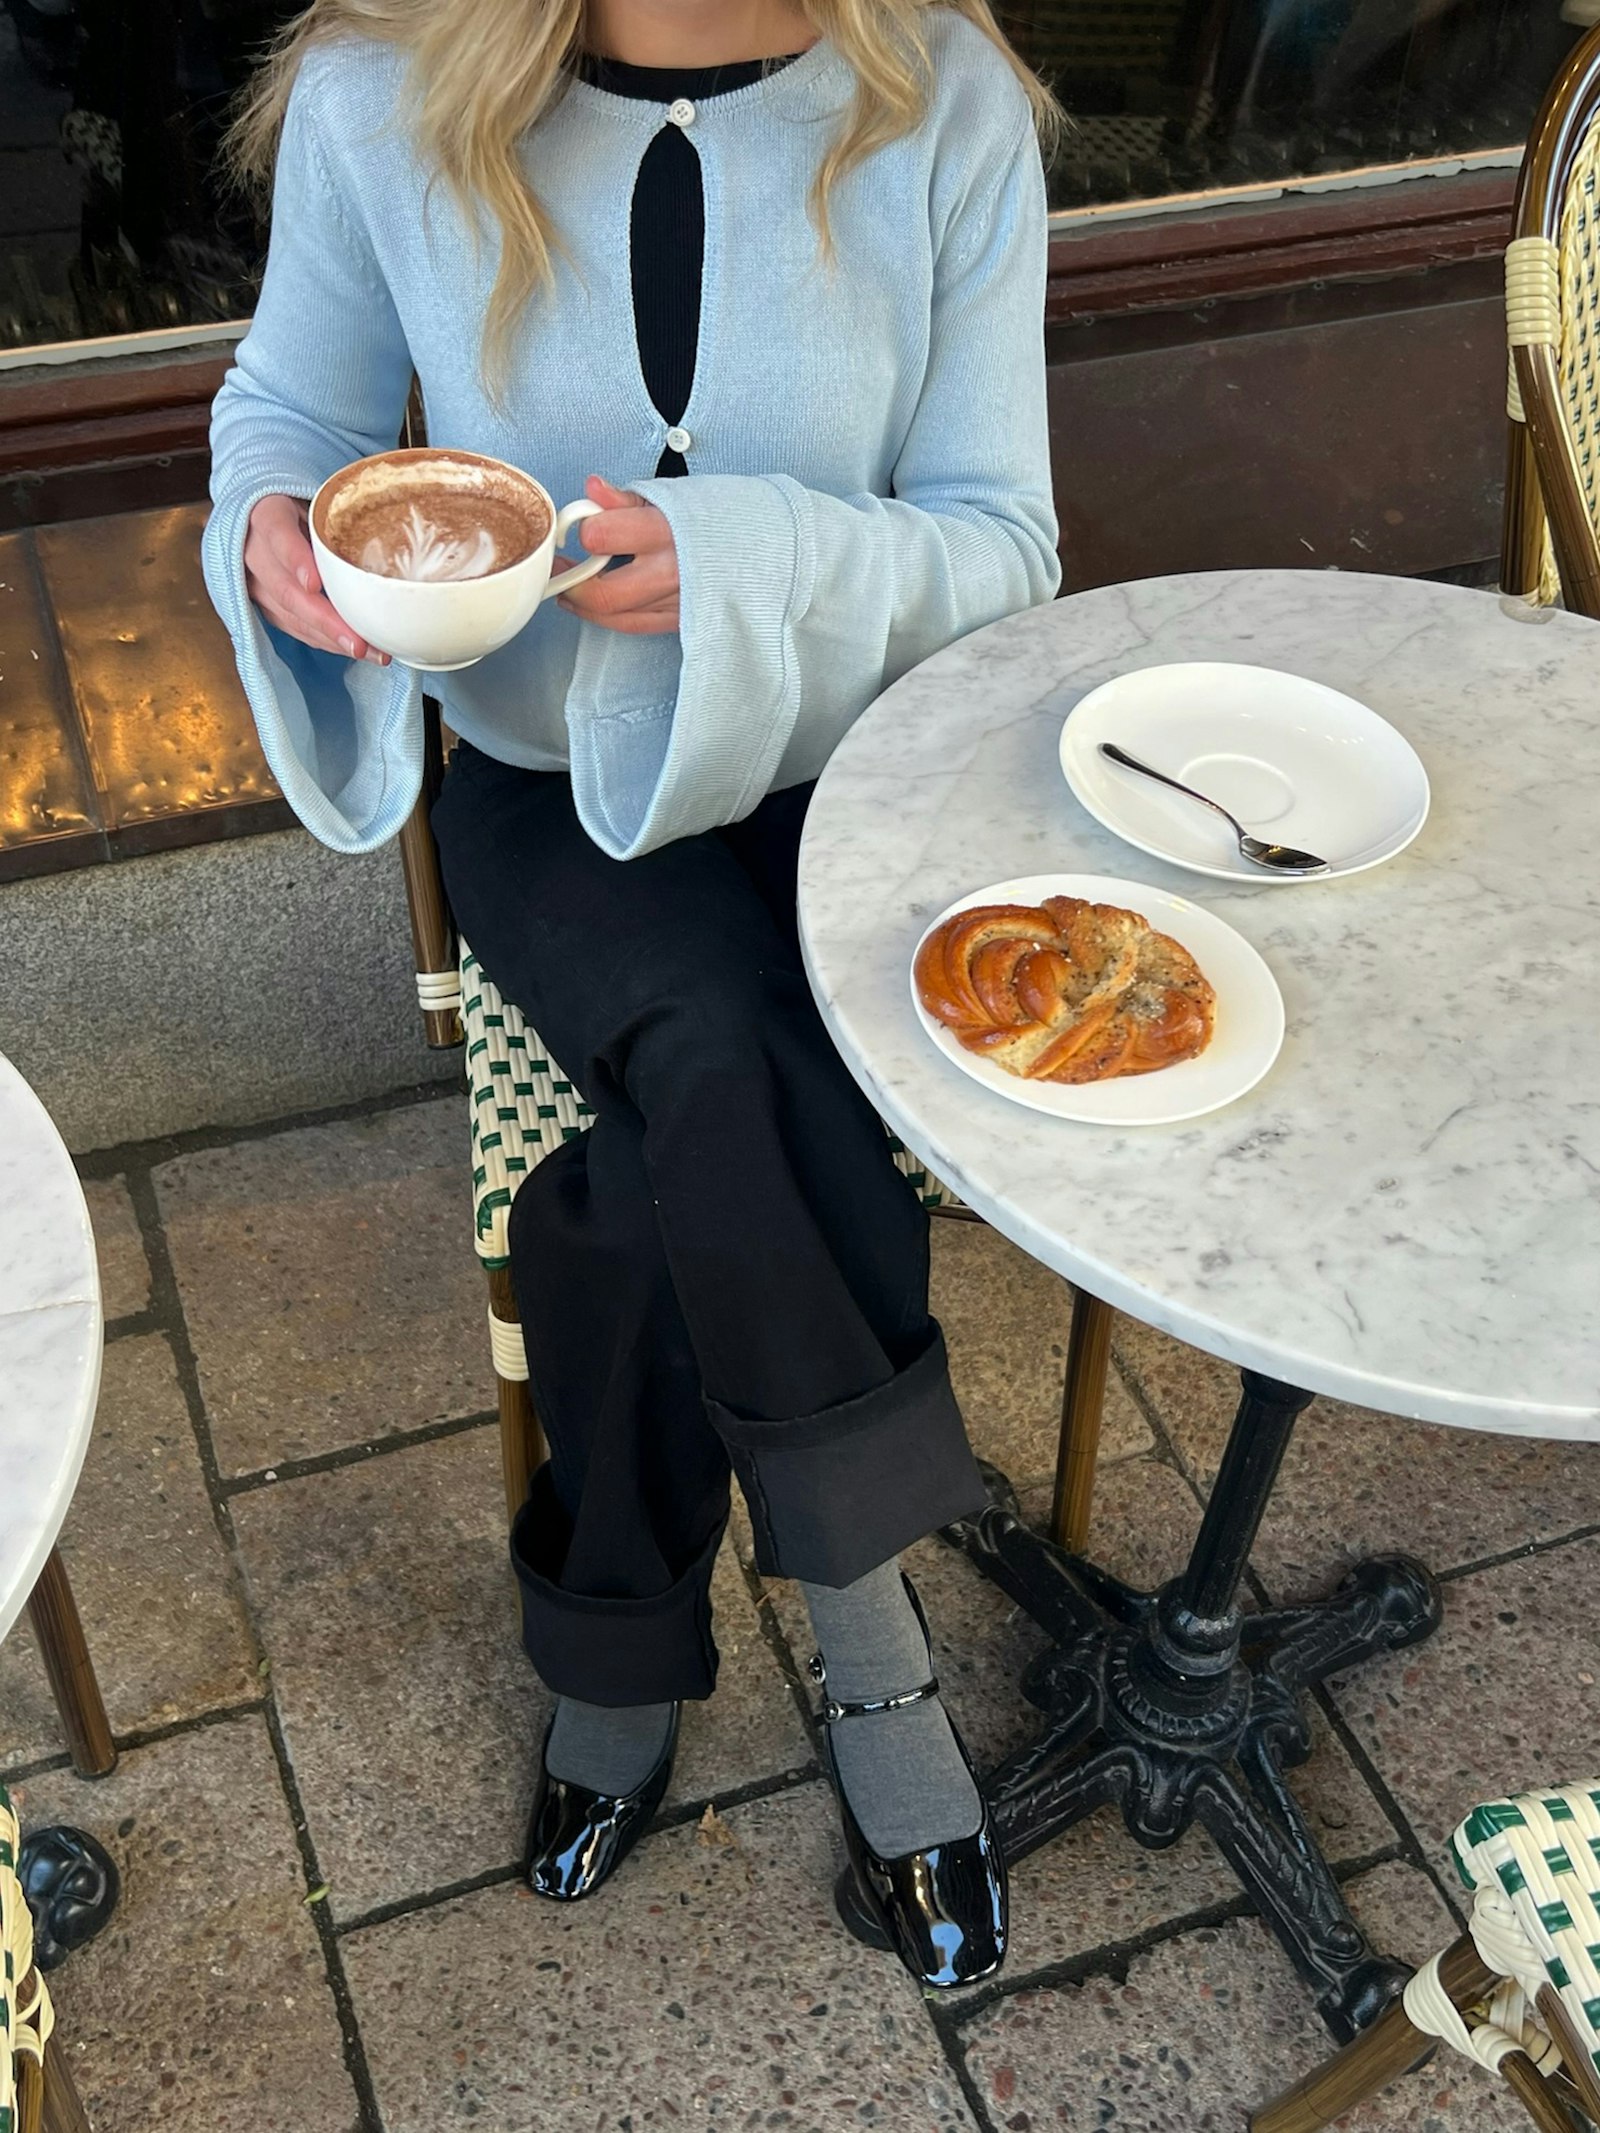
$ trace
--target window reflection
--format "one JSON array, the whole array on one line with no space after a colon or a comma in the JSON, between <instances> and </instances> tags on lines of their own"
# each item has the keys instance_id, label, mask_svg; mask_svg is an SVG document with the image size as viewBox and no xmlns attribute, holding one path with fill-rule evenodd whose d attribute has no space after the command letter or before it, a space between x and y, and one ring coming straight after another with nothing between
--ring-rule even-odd
<instances>
[{"instance_id":1,"label":"window reflection","mask_svg":"<svg viewBox=\"0 0 1600 2133\"><path fill-rule=\"evenodd\" d=\"M1600 0L1001 0L1019 46L1053 80L1074 122L1052 175L1052 204L1074 209L1505 148L1523 140L1544 86L1583 25L1600 15ZM219 183L214 161L226 110L258 50L296 10L295 0L0 0L0 348L226 320L249 313L259 268L260 231Z\"/></svg>"},{"instance_id":2,"label":"window reflection","mask_svg":"<svg viewBox=\"0 0 1600 2133\"><path fill-rule=\"evenodd\" d=\"M219 185L214 162L226 110L261 44L297 10L283 0L0 0L0 345L21 345L228 319L249 311L260 240L249 216Z\"/></svg>"},{"instance_id":3,"label":"window reflection","mask_svg":"<svg viewBox=\"0 0 1600 2133\"><path fill-rule=\"evenodd\" d=\"M1588 0L1402 0L1013 0L1007 19L1020 46L1053 83L1075 123L1052 174L1052 204L1068 208L1338 173L1369 165L1444 158L1521 143L1558 62L1600 9Z\"/></svg>"}]
</instances>

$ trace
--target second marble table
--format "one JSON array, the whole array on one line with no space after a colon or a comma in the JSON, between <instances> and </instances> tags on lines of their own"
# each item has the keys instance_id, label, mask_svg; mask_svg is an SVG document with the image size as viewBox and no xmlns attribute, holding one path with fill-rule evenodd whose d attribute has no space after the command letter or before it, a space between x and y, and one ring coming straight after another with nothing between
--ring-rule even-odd
<instances>
[{"instance_id":1,"label":"second marble table","mask_svg":"<svg viewBox=\"0 0 1600 2133\"><path fill-rule=\"evenodd\" d=\"M802 930L815 989L839 1046L894 1131L994 1226L1085 1290L1245 1370L1245 1397L1186 1575L1159 1596L1132 1593L1028 1535L1003 1499L963 1538L977 1560L1050 1628L1058 1647L1031 1687L1051 1715L1045 1734L994 1778L1006 1841L1020 1852L1112 1799L1143 1843L1163 1845L1199 1818L1234 1863L1340 2035L1370 2019L1403 1974L1364 1945L1280 1773L1309 1750L1300 1691L1369 1653L1425 1637L1438 1622L1438 1595L1425 1569L1401 1557L1361 1566L1329 1603L1240 1622L1236 1589L1296 1415L1314 1392L1437 1423L1566 1438L1600 1437L1594 1270L1600 1262L1600 1088L1593 1066L1600 985L1600 842L1591 831L1600 739L1600 628L1580 618L1513 619L1490 596L1413 581L1303 571L1161 579L1082 594L976 634L905 678L860 720L829 764L812 807L800 869ZM909 1002L908 963L921 931L947 904L986 883L1048 871L1108 874L1166 887L1220 914L1263 953L1284 992L1289 1033L1272 1074L1233 1107L1183 1125L1123 1131L1041 1118L972 1083L930 1045ZM1284 886L1211 880L1148 857L1105 832L1069 794L1056 760L1060 725L1081 695L1117 673L1175 660L1242 661L1306 674L1368 702L1412 741L1432 779L1433 812L1416 845L1369 874Z\"/></svg>"},{"instance_id":2,"label":"second marble table","mask_svg":"<svg viewBox=\"0 0 1600 2133\"><path fill-rule=\"evenodd\" d=\"M67 1576L55 1546L79 1476L93 1423L102 1367L102 1308L96 1252L85 1201L72 1160L41 1103L16 1069L0 1055L0 1639L26 1605L79 1775L105 1776L116 1762L114 1742ZM24 1844L19 1870L34 1916L36 1957L44 1970L100 1929L117 1901L117 1870L97 1841L78 1829L33 1831Z\"/></svg>"}]
</instances>

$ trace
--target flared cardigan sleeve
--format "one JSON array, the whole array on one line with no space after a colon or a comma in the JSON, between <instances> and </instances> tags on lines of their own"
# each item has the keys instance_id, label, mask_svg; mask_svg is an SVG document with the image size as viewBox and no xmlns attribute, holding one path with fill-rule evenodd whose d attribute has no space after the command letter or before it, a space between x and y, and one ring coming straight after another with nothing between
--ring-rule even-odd
<instances>
[{"instance_id":1,"label":"flared cardigan sleeve","mask_svg":"<svg viewBox=\"0 0 1600 2133\"><path fill-rule=\"evenodd\" d=\"M242 554L250 512L263 497L280 493L308 500L327 476L352 460L395 445L409 389L412 364L392 299L367 242L339 195L316 120L317 59L306 63L291 99L277 166L269 259L255 318L215 403L211 434L213 511L203 541L207 588L234 641L238 666L271 769L299 818L323 843L346 853L370 849L398 831L421 788L422 758L421 691L415 674L316 651L266 626L246 594Z\"/></svg>"},{"instance_id":2,"label":"flared cardigan sleeve","mask_svg":"<svg viewBox=\"0 0 1600 2133\"><path fill-rule=\"evenodd\" d=\"M671 699L617 707L608 701L606 633L585 629L566 711L576 804L592 837L620 859L746 815L766 793L786 757L814 773L861 710L907 669L971 630L1053 597L1060 583L1050 471L1043 335L1047 232L1044 178L1030 116L1008 126L945 233L936 262L929 356L919 401L894 470L892 495L829 496L783 474L654 480L636 485L672 524L681 573L681 658Z\"/></svg>"}]
</instances>

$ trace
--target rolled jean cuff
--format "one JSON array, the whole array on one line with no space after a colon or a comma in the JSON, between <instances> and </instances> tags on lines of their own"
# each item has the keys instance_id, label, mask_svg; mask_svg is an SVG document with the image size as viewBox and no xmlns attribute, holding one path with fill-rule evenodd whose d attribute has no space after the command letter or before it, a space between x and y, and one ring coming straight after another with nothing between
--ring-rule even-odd
<instances>
[{"instance_id":1,"label":"rolled jean cuff","mask_svg":"<svg viewBox=\"0 0 1600 2133\"><path fill-rule=\"evenodd\" d=\"M927 1347L911 1364L882 1386L817 1414L781 1420L751 1420L708 1399L709 1417L723 1438L750 1509L758 1572L834 1587L849 1584L936 1529L981 1511L988 1499L951 1386L943 1334L935 1323Z\"/></svg>"},{"instance_id":2,"label":"rolled jean cuff","mask_svg":"<svg viewBox=\"0 0 1600 2133\"><path fill-rule=\"evenodd\" d=\"M646 1597L596 1597L565 1591L559 1583L571 1529L547 1463L534 1477L529 1496L513 1523L510 1540L511 1561L521 1589L524 1646L539 1676L554 1693L609 1707L706 1699L714 1691L718 1661L713 1635L709 1587L726 1520L720 1521L694 1562L666 1592Z\"/></svg>"}]
</instances>

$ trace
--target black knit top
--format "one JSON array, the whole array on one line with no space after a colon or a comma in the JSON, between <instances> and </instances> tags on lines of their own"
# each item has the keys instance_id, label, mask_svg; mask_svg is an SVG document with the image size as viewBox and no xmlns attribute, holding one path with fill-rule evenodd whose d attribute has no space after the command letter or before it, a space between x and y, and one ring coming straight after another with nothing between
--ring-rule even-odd
<instances>
[{"instance_id":1,"label":"black knit top","mask_svg":"<svg viewBox=\"0 0 1600 2133\"><path fill-rule=\"evenodd\" d=\"M630 243L632 295L641 371L652 402L668 425L680 424L692 391L698 338L704 256L704 203L700 159L685 127L668 122L651 140L640 166L631 208ZM670 105L681 98L696 104L749 85L788 61L760 60L700 68L645 68L599 57L582 62L584 79L612 94ZM668 447L655 470L661 476L687 474L683 454Z\"/></svg>"}]
</instances>

